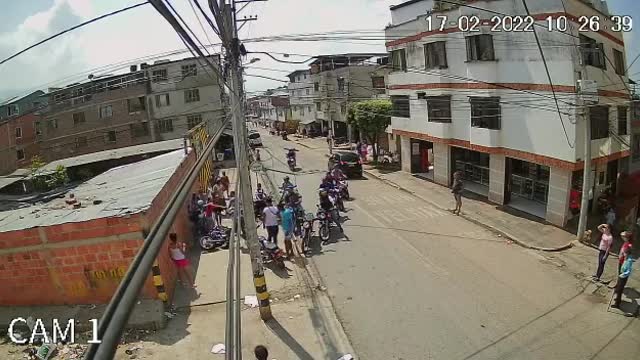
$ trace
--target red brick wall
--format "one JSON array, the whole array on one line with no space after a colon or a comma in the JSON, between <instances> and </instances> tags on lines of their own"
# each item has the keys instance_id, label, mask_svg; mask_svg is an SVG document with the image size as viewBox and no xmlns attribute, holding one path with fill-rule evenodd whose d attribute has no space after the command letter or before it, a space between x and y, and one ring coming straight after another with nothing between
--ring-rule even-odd
<instances>
[{"instance_id":1,"label":"red brick wall","mask_svg":"<svg viewBox=\"0 0 640 360\"><path fill-rule=\"evenodd\" d=\"M108 302L143 241L139 215L134 215L127 218L105 218L79 223L69 223L47 227L0 233L0 305L98 304ZM144 298L157 298L156 292L150 277L142 293Z\"/></svg>"},{"instance_id":2,"label":"red brick wall","mask_svg":"<svg viewBox=\"0 0 640 360\"><path fill-rule=\"evenodd\" d=\"M153 201L151 206L144 215L143 222L147 231L160 215L173 193L177 188L180 182L187 176L188 172L196 161L196 154L192 151L183 161L169 180ZM172 299L174 294L177 277L177 270L168 253L168 236L163 245L157 258L166 292L169 298ZM192 243L192 232L187 209L190 199L190 195L185 201L172 225L171 232L176 233L179 241L183 241L188 244ZM199 187L197 180L192 188L192 192L196 192Z\"/></svg>"}]
</instances>

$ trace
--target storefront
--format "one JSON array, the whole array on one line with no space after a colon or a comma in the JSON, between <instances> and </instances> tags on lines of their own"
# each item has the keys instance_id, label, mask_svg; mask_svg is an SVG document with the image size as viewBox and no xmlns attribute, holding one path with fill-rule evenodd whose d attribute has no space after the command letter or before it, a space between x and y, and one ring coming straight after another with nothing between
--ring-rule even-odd
<instances>
[{"instance_id":1,"label":"storefront","mask_svg":"<svg viewBox=\"0 0 640 360\"><path fill-rule=\"evenodd\" d=\"M541 218L546 218L546 211L548 199L549 188L550 168L544 165L540 165L517 159L507 158L506 163L507 185L505 203L514 208Z\"/></svg>"},{"instance_id":2,"label":"storefront","mask_svg":"<svg viewBox=\"0 0 640 360\"><path fill-rule=\"evenodd\" d=\"M461 171L463 174L465 189L483 196L488 196L489 192L489 178L490 172L489 163L490 155L488 154L461 148L451 147L452 173L456 171Z\"/></svg>"},{"instance_id":3,"label":"storefront","mask_svg":"<svg viewBox=\"0 0 640 360\"><path fill-rule=\"evenodd\" d=\"M433 142L424 141L415 139L411 139L411 172L419 176L433 181L434 177L433 167L434 169Z\"/></svg>"}]
</instances>

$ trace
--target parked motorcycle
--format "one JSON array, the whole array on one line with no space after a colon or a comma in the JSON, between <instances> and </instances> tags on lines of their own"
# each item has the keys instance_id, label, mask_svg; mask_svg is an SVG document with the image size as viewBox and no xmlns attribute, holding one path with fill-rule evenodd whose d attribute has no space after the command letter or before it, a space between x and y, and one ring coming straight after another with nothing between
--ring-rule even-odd
<instances>
[{"instance_id":1,"label":"parked motorcycle","mask_svg":"<svg viewBox=\"0 0 640 360\"><path fill-rule=\"evenodd\" d=\"M319 234L321 239L325 242L329 240L330 236L330 225L331 213L327 212L318 205L318 209L316 217L319 222Z\"/></svg>"},{"instance_id":2,"label":"parked motorcycle","mask_svg":"<svg viewBox=\"0 0 640 360\"><path fill-rule=\"evenodd\" d=\"M212 229L206 234L200 237L199 242L200 246L203 250L208 251L218 248L227 249L229 244L229 240L231 229L226 227L221 226L217 226Z\"/></svg>"},{"instance_id":3,"label":"parked motorcycle","mask_svg":"<svg viewBox=\"0 0 640 360\"><path fill-rule=\"evenodd\" d=\"M273 242L269 241L263 236L259 236L259 240L261 248L261 252L262 258L264 262L272 262L277 265L281 269L285 269L285 265L284 261L285 257L285 253Z\"/></svg>"},{"instance_id":4,"label":"parked motorcycle","mask_svg":"<svg viewBox=\"0 0 640 360\"><path fill-rule=\"evenodd\" d=\"M313 213L305 213L301 233L302 241L301 246L301 250L303 254L307 252L310 248L311 239L313 232L313 226L316 219Z\"/></svg>"}]
</instances>

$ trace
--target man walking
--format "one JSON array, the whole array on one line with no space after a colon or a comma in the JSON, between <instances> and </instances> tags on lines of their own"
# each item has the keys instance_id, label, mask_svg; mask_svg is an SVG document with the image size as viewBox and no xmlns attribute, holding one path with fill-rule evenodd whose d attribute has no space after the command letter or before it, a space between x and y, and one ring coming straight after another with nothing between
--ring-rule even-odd
<instances>
[{"instance_id":1,"label":"man walking","mask_svg":"<svg viewBox=\"0 0 640 360\"><path fill-rule=\"evenodd\" d=\"M459 170L454 173L454 179L452 189L452 193L453 193L456 205L455 209L453 211L454 214L460 215L461 208L462 204L461 195L464 188L462 178L462 174Z\"/></svg>"},{"instance_id":2,"label":"man walking","mask_svg":"<svg viewBox=\"0 0 640 360\"><path fill-rule=\"evenodd\" d=\"M633 257L630 252L627 256L625 261L621 268L621 272L618 276L618 281L614 290L615 298L614 304L611 306L615 308L619 308L621 304L623 291L631 274L632 270L632 265L634 261Z\"/></svg>"},{"instance_id":3,"label":"man walking","mask_svg":"<svg viewBox=\"0 0 640 360\"><path fill-rule=\"evenodd\" d=\"M278 222L279 212L278 208L273 205L272 199L266 199L266 206L263 210L262 219L263 224L267 231L268 235L268 241L273 241L277 245L278 226Z\"/></svg>"}]
</instances>

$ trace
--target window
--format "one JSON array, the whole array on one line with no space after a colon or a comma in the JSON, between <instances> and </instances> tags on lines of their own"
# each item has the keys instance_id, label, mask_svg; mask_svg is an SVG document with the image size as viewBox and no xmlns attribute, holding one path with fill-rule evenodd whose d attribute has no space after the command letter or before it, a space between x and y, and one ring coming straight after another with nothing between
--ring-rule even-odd
<instances>
[{"instance_id":1,"label":"window","mask_svg":"<svg viewBox=\"0 0 640 360\"><path fill-rule=\"evenodd\" d=\"M22 128L20 127L16 127L15 130L15 136L18 140L18 138L22 138Z\"/></svg>"},{"instance_id":2,"label":"window","mask_svg":"<svg viewBox=\"0 0 640 360\"><path fill-rule=\"evenodd\" d=\"M315 92L319 91L319 84L320 83L316 82L314 84L314 91L317 91Z\"/></svg>"},{"instance_id":3,"label":"window","mask_svg":"<svg viewBox=\"0 0 640 360\"><path fill-rule=\"evenodd\" d=\"M168 80L167 71L166 69L161 69L157 70L153 70L152 73L152 82L156 83L159 82L167 81Z\"/></svg>"},{"instance_id":4,"label":"window","mask_svg":"<svg viewBox=\"0 0 640 360\"><path fill-rule=\"evenodd\" d=\"M308 89L306 89L306 95L310 95L310 90Z\"/></svg>"},{"instance_id":5,"label":"window","mask_svg":"<svg viewBox=\"0 0 640 360\"><path fill-rule=\"evenodd\" d=\"M101 106L100 109L100 117L101 119L108 118L112 117L113 114L111 105L107 105L105 106Z\"/></svg>"},{"instance_id":6,"label":"window","mask_svg":"<svg viewBox=\"0 0 640 360\"><path fill-rule=\"evenodd\" d=\"M405 49L397 49L399 50L395 50L391 51L392 63L392 70L397 71L407 71L406 56Z\"/></svg>"},{"instance_id":7,"label":"window","mask_svg":"<svg viewBox=\"0 0 640 360\"><path fill-rule=\"evenodd\" d=\"M299 97L302 96L302 90L298 90L298 95Z\"/></svg>"},{"instance_id":8,"label":"window","mask_svg":"<svg viewBox=\"0 0 640 360\"><path fill-rule=\"evenodd\" d=\"M166 133L173 132L173 120L171 119L164 119L162 120L158 120L157 124L158 130L161 133Z\"/></svg>"},{"instance_id":9,"label":"window","mask_svg":"<svg viewBox=\"0 0 640 360\"><path fill-rule=\"evenodd\" d=\"M110 130L112 131L108 131L107 136L107 142L114 143L116 142L116 131Z\"/></svg>"},{"instance_id":10,"label":"window","mask_svg":"<svg viewBox=\"0 0 640 360\"><path fill-rule=\"evenodd\" d=\"M292 83L295 83L296 82L296 78L292 76L290 79L291 84Z\"/></svg>"},{"instance_id":11,"label":"window","mask_svg":"<svg viewBox=\"0 0 640 360\"><path fill-rule=\"evenodd\" d=\"M620 75L624 75L625 73L625 63L624 56L622 52L615 49L613 49L614 59L615 68L616 74Z\"/></svg>"},{"instance_id":12,"label":"window","mask_svg":"<svg viewBox=\"0 0 640 360\"><path fill-rule=\"evenodd\" d=\"M318 102L316 104L316 109L317 111L321 111L321 104L322 103Z\"/></svg>"},{"instance_id":13,"label":"window","mask_svg":"<svg viewBox=\"0 0 640 360\"><path fill-rule=\"evenodd\" d=\"M130 124L130 130L132 134L133 138L137 138L147 136L149 135L149 129L148 122L141 122L143 123Z\"/></svg>"},{"instance_id":14,"label":"window","mask_svg":"<svg viewBox=\"0 0 640 360\"><path fill-rule=\"evenodd\" d=\"M166 94L155 95L156 107L158 108L168 106L170 105L170 98L168 93Z\"/></svg>"},{"instance_id":15,"label":"window","mask_svg":"<svg viewBox=\"0 0 640 360\"><path fill-rule=\"evenodd\" d=\"M184 95L185 99L185 103L189 103L196 102L200 101L199 90L200 89L192 89L188 90L185 90Z\"/></svg>"},{"instance_id":16,"label":"window","mask_svg":"<svg viewBox=\"0 0 640 360\"><path fill-rule=\"evenodd\" d=\"M496 97L470 97L471 107L471 126L474 127L495 130L499 130L501 127L501 116L500 99Z\"/></svg>"},{"instance_id":17,"label":"window","mask_svg":"<svg viewBox=\"0 0 640 360\"><path fill-rule=\"evenodd\" d=\"M471 36L466 37L467 57L467 61L491 61L495 60L493 41L492 35L485 34L481 35L477 35Z\"/></svg>"},{"instance_id":18,"label":"window","mask_svg":"<svg viewBox=\"0 0 640 360\"><path fill-rule=\"evenodd\" d=\"M305 111L304 106L300 106L299 109L300 107L300 113L303 117L305 115Z\"/></svg>"},{"instance_id":19,"label":"window","mask_svg":"<svg viewBox=\"0 0 640 360\"><path fill-rule=\"evenodd\" d=\"M41 123L38 121L36 121L35 124L35 130L37 136L42 135Z\"/></svg>"},{"instance_id":20,"label":"window","mask_svg":"<svg viewBox=\"0 0 640 360\"><path fill-rule=\"evenodd\" d=\"M337 85L338 91L344 91L345 83L345 82L344 78L338 78L337 81Z\"/></svg>"},{"instance_id":21,"label":"window","mask_svg":"<svg viewBox=\"0 0 640 360\"><path fill-rule=\"evenodd\" d=\"M420 100L426 100L427 98L426 93L424 92L418 92L417 94L417 98Z\"/></svg>"},{"instance_id":22,"label":"window","mask_svg":"<svg viewBox=\"0 0 640 360\"><path fill-rule=\"evenodd\" d=\"M307 74L303 74L303 78L306 79L307 78Z\"/></svg>"},{"instance_id":23,"label":"window","mask_svg":"<svg viewBox=\"0 0 640 360\"><path fill-rule=\"evenodd\" d=\"M23 160L25 159L25 155L24 150L20 149L19 148L16 152L17 158L18 161Z\"/></svg>"},{"instance_id":24,"label":"window","mask_svg":"<svg viewBox=\"0 0 640 360\"><path fill-rule=\"evenodd\" d=\"M447 68L447 64L446 47L444 41L440 41L426 44L424 48L425 61L425 65L426 69L434 69L432 68L442 69Z\"/></svg>"},{"instance_id":25,"label":"window","mask_svg":"<svg viewBox=\"0 0 640 360\"><path fill-rule=\"evenodd\" d=\"M87 138L83 136L84 137L77 137L75 140L75 144L76 148L83 148L88 146Z\"/></svg>"},{"instance_id":26,"label":"window","mask_svg":"<svg viewBox=\"0 0 640 360\"><path fill-rule=\"evenodd\" d=\"M33 102L33 104L32 104L34 109L39 109L41 106L41 102Z\"/></svg>"},{"instance_id":27,"label":"window","mask_svg":"<svg viewBox=\"0 0 640 360\"><path fill-rule=\"evenodd\" d=\"M428 119L429 122L451 123L452 119L451 112L451 96L438 96L436 97L427 97Z\"/></svg>"},{"instance_id":28,"label":"window","mask_svg":"<svg viewBox=\"0 0 640 360\"><path fill-rule=\"evenodd\" d=\"M131 99L127 99L127 103L129 114L133 113L138 112L145 110L145 106L146 102L144 97L139 97L137 98Z\"/></svg>"},{"instance_id":29,"label":"window","mask_svg":"<svg viewBox=\"0 0 640 360\"><path fill-rule=\"evenodd\" d=\"M197 68L196 64L189 64L187 65L182 65L181 69L182 71L182 77L185 78L191 76L196 76L197 74Z\"/></svg>"},{"instance_id":30,"label":"window","mask_svg":"<svg viewBox=\"0 0 640 360\"><path fill-rule=\"evenodd\" d=\"M340 110L341 108L341 114L344 115L345 115L347 111L347 107L346 104L341 104Z\"/></svg>"},{"instance_id":31,"label":"window","mask_svg":"<svg viewBox=\"0 0 640 360\"><path fill-rule=\"evenodd\" d=\"M51 119L47 120L47 125L48 129L52 130L53 129L57 129L58 127L58 120L56 119Z\"/></svg>"},{"instance_id":32,"label":"window","mask_svg":"<svg viewBox=\"0 0 640 360\"><path fill-rule=\"evenodd\" d=\"M7 106L7 116L14 116L19 114L19 108L18 104L12 104Z\"/></svg>"},{"instance_id":33,"label":"window","mask_svg":"<svg viewBox=\"0 0 640 360\"><path fill-rule=\"evenodd\" d=\"M193 128L202 122L202 115L200 114L196 114L198 115L189 115L187 116L187 120L188 128L189 130Z\"/></svg>"},{"instance_id":34,"label":"window","mask_svg":"<svg viewBox=\"0 0 640 360\"><path fill-rule=\"evenodd\" d=\"M392 116L399 117L410 118L410 111L409 96L391 96L392 106Z\"/></svg>"},{"instance_id":35,"label":"window","mask_svg":"<svg viewBox=\"0 0 640 360\"><path fill-rule=\"evenodd\" d=\"M74 126L76 126L86 121L84 112L79 112L81 113L75 113L71 116L73 117Z\"/></svg>"},{"instance_id":36,"label":"window","mask_svg":"<svg viewBox=\"0 0 640 360\"><path fill-rule=\"evenodd\" d=\"M618 106L617 108L618 130L618 135L627 135L628 133L627 129L628 123L627 118L628 120L628 108L623 106Z\"/></svg>"},{"instance_id":37,"label":"window","mask_svg":"<svg viewBox=\"0 0 640 360\"><path fill-rule=\"evenodd\" d=\"M636 134L635 133L632 137L631 147L632 147L632 159L635 163L636 162L640 160L640 135Z\"/></svg>"},{"instance_id":38,"label":"window","mask_svg":"<svg viewBox=\"0 0 640 360\"><path fill-rule=\"evenodd\" d=\"M605 138L609 137L609 108L606 106L595 106L590 109L591 135L591 139L593 140Z\"/></svg>"},{"instance_id":39,"label":"window","mask_svg":"<svg viewBox=\"0 0 640 360\"><path fill-rule=\"evenodd\" d=\"M584 64L596 67L603 69L606 69L605 58L603 50L603 43L598 43L593 39L580 34L580 42L582 57Z\"/></svg>"}]
</instances>

